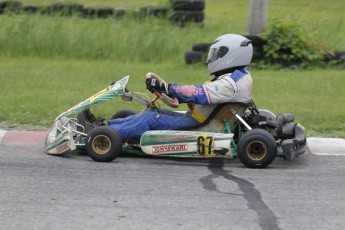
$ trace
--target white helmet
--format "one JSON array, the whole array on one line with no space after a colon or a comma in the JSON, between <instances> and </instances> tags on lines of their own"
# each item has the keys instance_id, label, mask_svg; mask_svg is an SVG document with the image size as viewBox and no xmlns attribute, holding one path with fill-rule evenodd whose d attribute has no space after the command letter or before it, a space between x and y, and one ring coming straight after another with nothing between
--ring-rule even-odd
<instances>
[{"instance_id":1,"label":"white helmet","mask_svg":"<svg viewBox=\"0 0 345 230\"><path fill-rule=\"evenodd\" d=\"M243 36L235 34L226 34L219 37L214 41L210 47L206 64L208 65L208 70L209 74L214 74L225 71L233 69L237 67L241 67L248 66L251 62L252 57L253 53L253 48L250 40Z\"/></svg>"}]
</instances>

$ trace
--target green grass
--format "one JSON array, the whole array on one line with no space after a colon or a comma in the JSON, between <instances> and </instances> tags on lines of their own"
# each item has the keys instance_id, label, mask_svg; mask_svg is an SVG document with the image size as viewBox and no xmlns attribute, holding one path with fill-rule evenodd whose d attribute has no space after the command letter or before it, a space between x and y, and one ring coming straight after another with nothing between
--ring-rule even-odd
<instances>
[{"instance_id":1,"label":"green grass","mask_svg":"<svg viewBox=\"0 0 345 230\"><path fill-rule=\"evenodd\" d=\"M249 1L235 0L208 0L206 4L206 15L204 27L192 25L182 28L173 26L167 21L152 19L139 21L129 18L123 20L103 19L90 20L76 17L68 18L19 15L0 15L0 121L10 127L26 124L38 125L40 128L49 126L57 115L103 88L112 81L128 74L132 75L129 86L131 90L146 92L143 79L146 73L150 71L160 74L169 82L175 82L183 84L198 84L208 79L208 74L203 65L190 66L184 65L183 54L193 43L208 42L225 33L235 33L244 34ZM251 70L254 80L254 98L259 108L266 108L276 113L294 112L296 120L305 126L309 135L345 137L345 110L342 104L345 97L343 88L345 76L345 70L318 69L312 70ZM287 3L283 0L269 1L269 24L271 19L278 17L283 18L289 17L297 20L320 41L332 50L345 50L345 25L343 21L344 0L333 0L332 3L319 0L310 1L298 0ZM154 0L125 0L109 1L74 0L73 3L80 3L86 6L125 6L133 8L149 5L159 6L166 5L168 1ZM117 101L96 107L97 114L109 118L112 113L125 106L140 109L139 105ZM48 5L56 1L41 0L23 1L24 5Z\"/></svg>"},{"instance_id":2,"label":"green grass","mask_svg":"<svg viewBox=\"0 0 345 230\"><path fill-rule=\"evenodd\" d=\"M124 45L123 40L137 48L137 43L148 37L152 43L143 45L146 51L140 54L147 53L148 48L153 48L153 44L158 44L163 39L170 38L170 46L176 47L172 54L177 55L176 49L182 47L187 50L191 42L211 42L215 37L225 33L245 33L249 1L237 0L210 0L206 2L205 15L205 24L203 28L198 27L180 28L172 27L169 22L154 21L146 22L142 20L92 20L75 18L53 18L45 17L5 16L0 16L0 43L3 47L0 51L0 55L23 55L32 49L34 54L39 51L47 56L54 56L62 54L71 57L84 58L88 55L92 58L116 58L123 57L122 52L116 55L113 51ZM273 18L292 18L298 21L323 44L331 49L340 51L345 49L345 24L342 11L345 5L343 0L332 0L331 4L325 1L319 0L310 1L298 0L286 4L284 0L269 1L267 26L271 23ZM106 0L101 2L88 0L76 0L72 2L84 4L86 6L107 6L111 7L124 6L134 9L147 5L159 6L168 5L169 0L133 0L129 1L121 0L116 1ZM40 0L30 1L23 0L23 5L48 5L57 1ZM21 47L24 51L18 52L16 47ZM154 48L150 53L157 55ZM58 2L71 2L67 0L62 0ZM107 50L112 53L112 55L107 54ZM100 49L95 52L93 48ZM91 50L96 53L89 54ZM139 28L136 27L139 21Z\"/></svg>"},{"instance_id":3,"label":"green grass","mask_svg":"<svg viewBox=\"0 0 345 230\"><path fill-rule=\"evenodd\" d=\"M172 28L169 22L156 19L149 21L140 22L131 19L114 22L114 19L104 20L89 20L81 19L76 17L67 19L62 17L29 16L23 15L22 16L4 17L2 18L4 26L0 28L0 55L5 56L20 57L24 56L50 58L100 59L128 61L142 61L146 62L155 61L160 61L166 58L174 58L174 54L182 52L182 48L180 45L181 39L170 39L176 36L180 31L178 27ZM191 43L193 40L193 36L184 39L184 44L187 39Z\"/></svg>"}]
</instances>

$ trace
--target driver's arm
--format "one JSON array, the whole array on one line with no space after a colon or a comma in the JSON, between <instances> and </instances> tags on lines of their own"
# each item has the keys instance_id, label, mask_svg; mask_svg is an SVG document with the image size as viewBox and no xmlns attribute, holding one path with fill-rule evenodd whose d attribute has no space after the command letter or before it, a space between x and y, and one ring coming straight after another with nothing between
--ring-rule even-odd
<instances>
[{"instance_id":1,"label":"driver's arm","mask_svg":"<svg viewBox=\"0 0 345 230\"><path fill-rule=\"evenodd\" d=\"M210 104L208 98L206 90L204 85L195 86L193 85L185 85L173 84L169 84L169 93L168 95L173 98L177 98L180 103L187 103L192 102L198 104Z\"/></svg>"},{"instance_id":2,"label":"driver's arm","mask_svg":"<svg viewBox=\"0 0 345 230\"><path fill-rule=\"evenodd\" d=\"M147 76L146 79L146 87L150 92L154 92L156 91L161 93L165 93L167 95L172 98L177 98L179 102L180 103L184 103L193 102L199 104L208 104L208 102L207 98L205 94L204 85L198 86L189 85L167 84L149 76Z\"/></svg>"}]
</instances>

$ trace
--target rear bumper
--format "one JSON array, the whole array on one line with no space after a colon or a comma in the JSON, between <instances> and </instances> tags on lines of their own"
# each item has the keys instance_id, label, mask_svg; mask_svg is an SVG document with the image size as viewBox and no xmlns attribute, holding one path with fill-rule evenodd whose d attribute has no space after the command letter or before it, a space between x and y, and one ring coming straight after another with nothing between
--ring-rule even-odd
<instances>
[{"instance_id":1,"label":"rear bumper","mask_svg":"<svg viewBox=\"0 0 345 230\"><path fill-rule=\"evenodd\" d=\"M281 144L281 146L283 150L284 157L288 160L292 161L293 160L305 152L307 148L306 137L305 131L303 127L299 125L296 125L294 130L295 136L294 138L284 140Z\"/></svg>"}]
</instances>

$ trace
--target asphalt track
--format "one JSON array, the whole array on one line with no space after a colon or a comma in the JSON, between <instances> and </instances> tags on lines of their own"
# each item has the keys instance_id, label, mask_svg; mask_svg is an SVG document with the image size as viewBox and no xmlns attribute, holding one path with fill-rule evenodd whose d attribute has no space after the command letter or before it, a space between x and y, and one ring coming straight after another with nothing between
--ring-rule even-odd
<instances>
[{"instance_id":1,"label":"asphalt track","mask_svg":"<svg viewBox=\"0 0 345 230\"><path fill-rule=\"evenodd\" d=\"M122 230L141 229L187 230L218 229L259 229L263 230L278 229L287 230L312 229L321 230L325 229L340 230L345 229L345 201L344 197L345 185L345 139L336 139L308 138L308 152L292 162L277 158L266 170L246 169L238 160L199 160L128 157L119 158L111 163L97 163L81 153L70 153L63 157L54 157L43 153L44 140L47 132L35 131L0 130L0 229L12 230L45 229L118 229Z\"/></svg>"}]
</instances>

